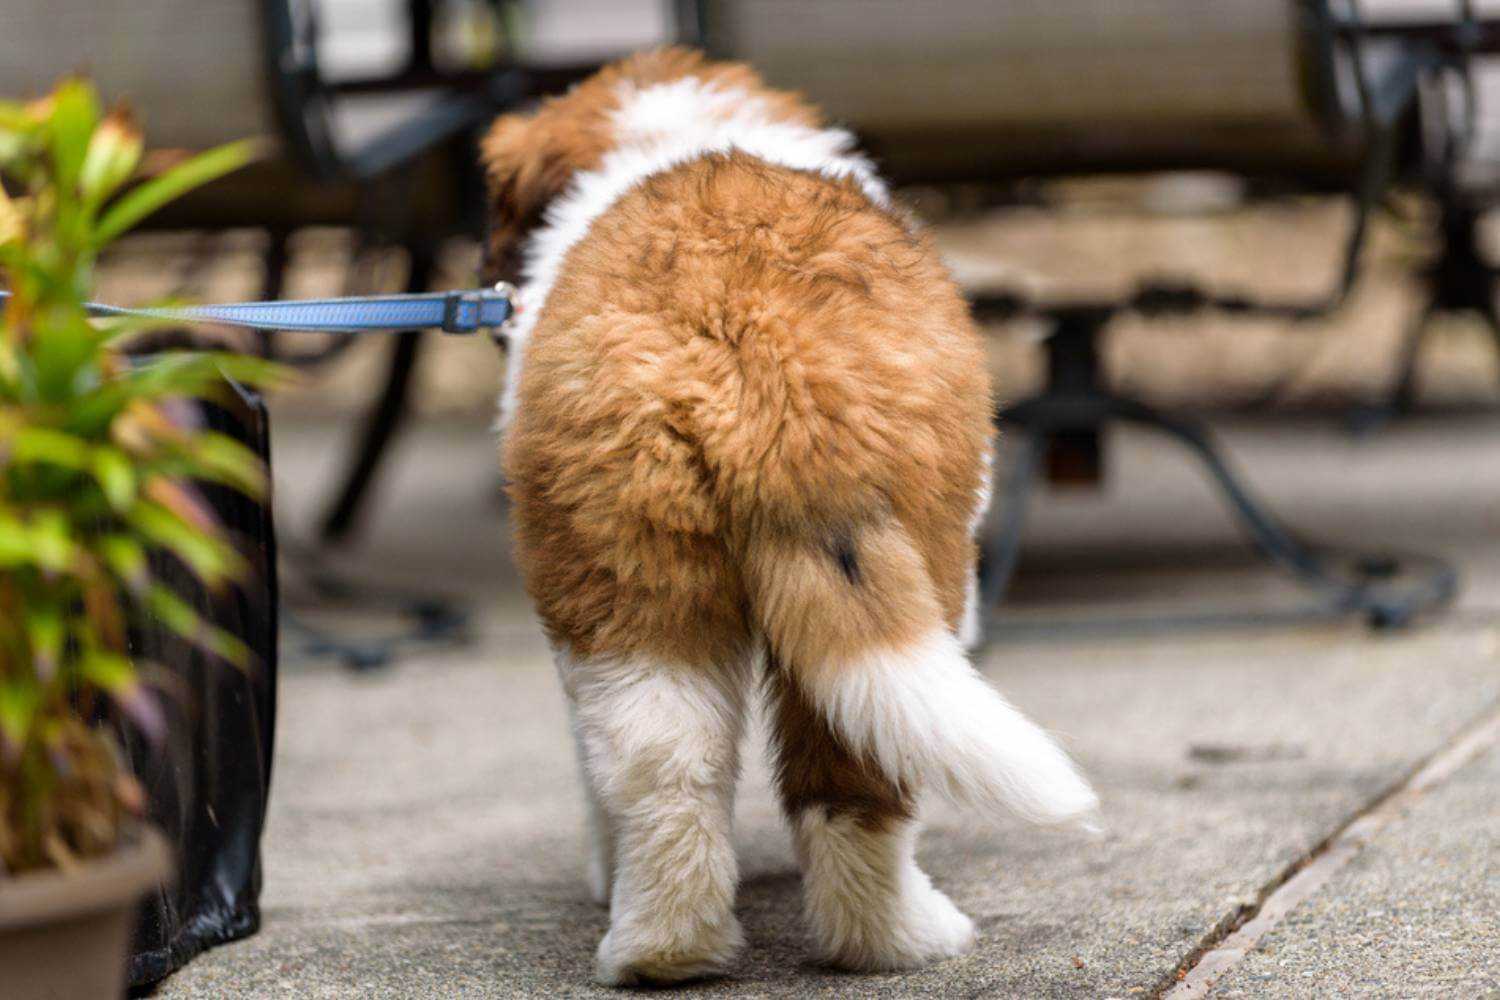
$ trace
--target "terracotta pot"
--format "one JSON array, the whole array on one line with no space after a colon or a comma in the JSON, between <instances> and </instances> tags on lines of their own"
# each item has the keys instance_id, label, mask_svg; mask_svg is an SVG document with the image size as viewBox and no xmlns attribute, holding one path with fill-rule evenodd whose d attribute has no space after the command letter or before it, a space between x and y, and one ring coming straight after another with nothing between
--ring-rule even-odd
<instances>
[{"instance_id":1,"label":"terracotta pot","mask_svg":"<svg viewBox=\"0 0 1500 1000\"><path fill-rule=\"evenodd\" d=\"M140 827L129 831L120 847L110 856L93 860L76 872L40 871L0 880L0 993L7 1000L109 1000L123 995L127 949L139 899L170 876L170 855L163 837L150 828Z\"/></svg>"}]
</instances>

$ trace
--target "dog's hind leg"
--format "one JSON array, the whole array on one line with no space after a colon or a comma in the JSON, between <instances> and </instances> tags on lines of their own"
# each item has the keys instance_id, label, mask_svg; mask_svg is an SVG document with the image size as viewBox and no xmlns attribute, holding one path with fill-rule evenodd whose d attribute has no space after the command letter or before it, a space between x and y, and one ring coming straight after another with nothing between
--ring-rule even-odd
<instances>
[{"instance_id":1,"label":"dog's hind leg","mask_svg":"<svg viewBox=\"0 0 1500 1000\"><path fill-rule=\"evenodd\" d=\"M926 790L993 813L1015 812L1041 823L1089 822L1098 801L1060 746L1001 697L970 665L942 608L925 559L901 521L878 512L862 523L814 533L797 526L760 532L747 547L745 570L753 613L771 655L768 669L782 798L792 824L803 871L807 917L821 955L840 965L864 969L901 969L962 952L973 940L972 926L914 864L914 797Z\"/></svg>"},{"instance_id":2,"label":"dog's hind leg","mask_svg":"<svg viewBox=\"0 0 1500 1000\"><path fill-rule=\"evenodd\" d=\"M974 924L918 869L914 856L917 828L912 794L848 752L790 679L773 664L767 677L779 790L792 830L803 881L804 915L816 954L822 960L844 968L873 971L912 968L966 952L974 943Z\"/></svg>"},{"instance_id":3,"label":"dog's hind leg","mask_svg":"<svg viewBox=\"0 0 1500 1000\"><path fill-rule=\"evenodd\" d=\"M613 876L613 836L610 819L602 801L596 779L591 772L574 702L569 699L570 722L574 737L584 795L586 832L587 880L591 898L598 905L609 906Z\"/></svg>"},{"instance_id":4,"label":"dog's hind leg","mask_svg":"<svg viewBox=\"0 0 1500 1000\"><path fill-rule=\"evenodd\" d=\"M588 773L612 842L611 924L597 951L597 978L609 985L672 982L718 973L732 961L744 942L732 909L738 873L731 837L733 795L738 769L738 747L743 727L745 671L742 665L720 668L675 664L637 656L566 661L563 665L564 685L573 701L578 736Z\"/></svg>"}]
</instances>

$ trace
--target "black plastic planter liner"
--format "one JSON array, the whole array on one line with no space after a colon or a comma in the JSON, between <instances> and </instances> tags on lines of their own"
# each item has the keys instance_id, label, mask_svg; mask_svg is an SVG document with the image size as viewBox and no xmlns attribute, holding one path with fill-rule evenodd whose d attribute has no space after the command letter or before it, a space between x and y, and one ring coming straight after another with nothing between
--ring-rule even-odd
<instances>
[{"instance_id":1,"label":"black plastic planter liner","mask_svg":"<svg viewBox=\"0 0 1500 1000\"><path fill-rule=\"evenodd\" d=\"M150 817L176 849L177 882L149 897L141 907L130 960L129 981L133 988L156 983L207 948L249 935L258 928L261 879L259 843L266 812L273 744L277 658L276 558L270 501L260 504L226 488L204 485L201 492L253 568L252 577L223 595L210 595L178 562L162 553L153 558L153 571L194 605L200 614L240 638L255 653L255 667L246 673L213 659L163 628L148 628L132 636L132 651L138 662L166 668L174 688L163 700L168 722L165 744L158 748L144 744L136 734L121 733L131 763L147 791ZM259 453L269 468L269 419L261 398L233 384L225 404L199 406L205 426L234 437Z\"/></svg>"}]
</instances>

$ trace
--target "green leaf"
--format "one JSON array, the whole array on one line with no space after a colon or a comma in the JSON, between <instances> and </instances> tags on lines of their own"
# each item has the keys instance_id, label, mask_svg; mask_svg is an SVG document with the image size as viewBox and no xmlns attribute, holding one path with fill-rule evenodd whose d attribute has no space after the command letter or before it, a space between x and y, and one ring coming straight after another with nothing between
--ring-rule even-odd
<instances>
[{"instance_id":1,"label":"green leaf","mask_svg":"<svg viewBox=\"0 0 1500 1000\"><path fill-rule=\"evenodd\" d=\"M41 695L36 685L25 680L10 680L0 685L0 734L17 747L24 746L36 718Z\"/></svg>"},{"instance_id":2,"label":"green leaf","mask_svg":"<svg viewBox=\"0 0 1500 1000\"><path fill-rule=\"evenodd\" d=\"M251 385L266 386L286 379L290 369L267 360L219 353L175 351L155 355L149 362L124 372L81 400L69 415L66 426L79 433L92 433L108 422L132 400L141 399L152 401L168 397L208 398L224 390L226 377Z\"/></svg>"},{"instance_id":3,"label":"green leaf","mask_svg":"<svg viewBox=\"0 0 1500 1000\"><path fill-rule=\"evenodd\" d=\"M106 345L112 348L123 349L136 335L164 330L180 329L183 325L181 319L161 317L119 316L95 319L93 323ZM152 307L156 307L159 303L152 303Z\"/></svg>"},{"instance_id":4,"label":"green leaf","mask_svg":"<svg viewBox=\"0 0 1500 1000\"><path fill-rule=\"evenodd\" d=\"M264 466L258 454L235 439L217 432L202 432L194 436L188 450L196 466L195 476L212 480L232 487L252 498L259 498L265 496L267 484Z\"/></svg>"},{"instance_id":5,"label":"green leaf","mask_svg":"<svg viewBox=\"0 0 1500 1000\"><path fill-rule=\"evenodd\" d=\"M118 692L130 689L136 683L136 673L133 665L127 657L119 654L97 649L91 649L84 654L80 662L80 672L85 679L97 687L108 692Z\"/></svg>"},{"instance_id":6,"label":"green leaf","mask_svg":"<svg viewBox=\"0 0 1500 1000\"><path fill-rule=\"evenodd\" d=\"M53 93L50 120L50 135L57 190L70 197L77 182L89 142L99 118L99 103L93 87L81 78L72 78L62 82Z\"/></svg>"},{"instance_id":7,"label":"green leaf","mask_svg":"<svg viewBox=\"0 0 1500 1000\"><path fill-rule=\"evenodd\" d=\"M150 588L147 604L149 609L160 621L186 640L207 650L241 669L248 669L252 659L251 651L238 637L209 623L201 617L193 607L164 585L154 583Z\"/></svg>"},{"instance_id":8,"label":"green leaf","mask_svg":"<svg viewBox=\"0 0 1500 1000\"><path fill-rule=\"evenodd\" d=\"M101 446L94 449L91 465L94 475L112 508L118 511L124 511L134 502L136 494L136 475L133 463L123 451L109 446Z\"/></svg>"},{"instance_id":9,"label":"green leaf","mask_svg":"<svg viewBox=\"0 0 1500 1000\"><path fill-rule=\"evenodd\" d=\"M243 140L211 149L132 189L111 205L103 214L94 231L95 246L104 246L165 205L191 190L236 170L255 159L259 145L252 140Z\"/></svg>"},{"instance_id":10,"label":"green leaf","mask_svg":"<svg viewBox=\"0 0 1500 1000\"><path fill-rule=\"evenodd\" d=\"M90 449L86 442L72 435L42 427L23 427L10 438L11 460L23 463L42 462L77 471L90 471Z\"/></svg>"},{"instance_id":11,"label":"green leaf","mask_svg":"<svg viewBox=\"0 0 1500 1000\"><path fill-rule=\"evenodd\" d=\"M33 515L30 526L30 537L33 556L37 564L44 569L64 573L73 567L75 546L71 521L65 512L58 510L42 510Z\"/></svg>"},{"instance_id":12,"label":"green leaf","mask_svg":"<svg viewBox=\"0 0 1500 1000\"><path fill-rule=\"evenodd\" d=\"M132 116L122 108L116 108L100 122L90 138L80 172L79 185L82 196L92 207L111 194L131 176L140 160L143 147L143 137Z\"/></svg>"},{"instance_id":13,"label":"green leaf","mask_svg":"<svg viewBox=\"0 0 1500 1000\"><path fill-rule=\"evenodd\" d=\"M86 679L109 694L113 701L135 724L152 743L160 744L165 735L166 724L159 699L141 683L134 665L128 658L115 653L99 650L91 650L82 658L81 671Z\"/></svg>"},{"instance_id":14,"label":"green leaf","mask_svg":"<svg viewBox=\"0 0 1500 1000\"><path fill-rule=\"evenodd\" d=\"M103 560L120 584L132 592L144 591L148 584L148 563L145 548L135 539L122 535L107 535L99 540L98 547Z\"/></svg>"},{"instance_id":15,"label":"green leaf","mask_svg":"<svg viewBox=\"0 0 1500 1000\"><path fill-rule=\"evenodd\" d=\"M27 105L23 102L11 100L0 100L0 130L10 131L25 132L33 130L35 126L35 120L28 112Z\"/></svg>"},{"instance_id":16,"label":"green leaf","mask_svg":"<svg viewBox=\"0 0 1500 1000\"><path fill-rule=\"evenodd\" d=\"M84 370L92 368L97 372L100 335L87 321L78 303L54 303L38 312L35 325L40 334L26 347L35 366L37 387L45 400L69 403L84 381L79 378Z\"/></svg>"},{"instance_id":17,"label":"green leaf","mask_svg":"<svg viewBox=\"0 0 1500 1000\"><path fill-rule=\"evenodd\" d=\"M24 133L5 128L4 123L0 123L0 169L19 158L26 147L29 137Z\"/></svg>"},{"instance_id":18,"label":"green leaf","mask_svg":"<svg viewBox=\"0 0 1500 1000\"><path fill-rule=\"evenodd\" d=\"M61 658L65 638L64 617L56 605L40 605L30 609L26 616L26 631L37 676L45 682L54 675Z\"/></svg>"},{"instance_id":19,"label":"green leaf","mask_svg":"<svg viewBox=\"0 0 1500 1000\"><path fill-rule=\"evenodd\" d=\"M265 387L286 380L290 371L287 367L264 359L218 352L174 351L160 353L149 362L131 371L125 378L133 396L152 399L168 396L201 396L222 386L226 379L232 379L246 385Z\"/></svg>"},{"instance_id":20,"label":"green leaf","mask_svg":"<svg viewBox=\"0 0 1500 1000\"><path fill-rule=\"evenodd\" d=\"M34 513L28 518L22 518L13 512L0 510L0 566L7 567L33 566L50 572L67 572L73 570L76 553L76 543L73 537L71 521L63 510L45 509Z\"/></svg>"},{"instance_id":21,"label":"green leaf","mask_svg":"<svg viewBox=\"0 0 1500 1000\"><path fill-rule=\"evenodd\" d=\"M26 233L26 217L21 205L9 196L2 185L0 185L0 245L6 245L23 238ZM8 158L6 147L6 134L0 131L0 168Z\"/></svg>"},{"instance_id":22,"label":"green leaf","mask_svg":"<svg viewBox=\"0 0 1500 1000\"><path fill-rule=\"evenodd\" d=\"M295 379L296 371L281 363L253 356L217 352L209 354L220 377L234 380L245 386L261 388L270 388Z\"/></svg>"},{"instance_id":23,"label":"green leaf","mask_svg":"<svg viewBox=\"0 0 1500 1000\"><path fill-rule=\"evenodd\" d=\"M34 559L29 530L26 524L17 516L8 512L0 511L0 567L16 567L33 564Z\"/></svg>"},{"instance_id":24,"label":"green leaf","mask_svg":"<svg viewBox=\"0 0 1500 1000\"><path fill-rule=\"evenodd\" d=\"M136 504L126 515L126 520L149 542L162 546L178 557L196 575L211 587L228 579L240 579L249 568L243 558L229 546L217 538L207 535L183 521L170 511L155 502L143 501Z\"/></svg>"}]
</instances>

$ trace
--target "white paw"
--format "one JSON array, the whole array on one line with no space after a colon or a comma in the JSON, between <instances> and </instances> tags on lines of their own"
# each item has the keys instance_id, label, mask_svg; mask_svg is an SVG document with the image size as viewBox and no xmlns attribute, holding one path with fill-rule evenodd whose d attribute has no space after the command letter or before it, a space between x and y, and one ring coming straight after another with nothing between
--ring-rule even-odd
<instances>
[{"instance_id":1,"label":"white paw","mask_svg":"<svg viewBox=\"0 0 1500 1000\"><path fill-rule=\"evenodd\" d=\"M861 914L855 923L835 939L825 936L820 943L821 958L836 966L861 971L889 971L914 969L968 952L975 945L976 935L972 920L964 914L941 892L927 884L912 887L897 904L897 912L885 920L875 914Z\"/></svg>"},{"instance_id":2,"label":"white paw","mask_svg":"<svg viewBox=\"0 0 1500 1000\"><path fill-rule=\"evenodd\" d=\"M944 894L933 887L926 892L919 926L908 935L914 946L913 950L919 961L926 962L959 956L972 950L976 942L976 930L973 921Z\"/></svg>"},{"instance_id":3,"label":"white paw","mask_svg":"<svg viewBox=\"0 0 1500 1000\"><path fill-rule=\"evenodd\" d=\"M601 941L596 954L596 977L600 983L610 986L630 986L672 983L714 976L722 973L732 964L744 945L743 934L736 920L730 916L726 922L713 927L699 928L696 933L676 936L662 927L645 933L639 928L612 927Z\"/></svg>"}]
</instances>

